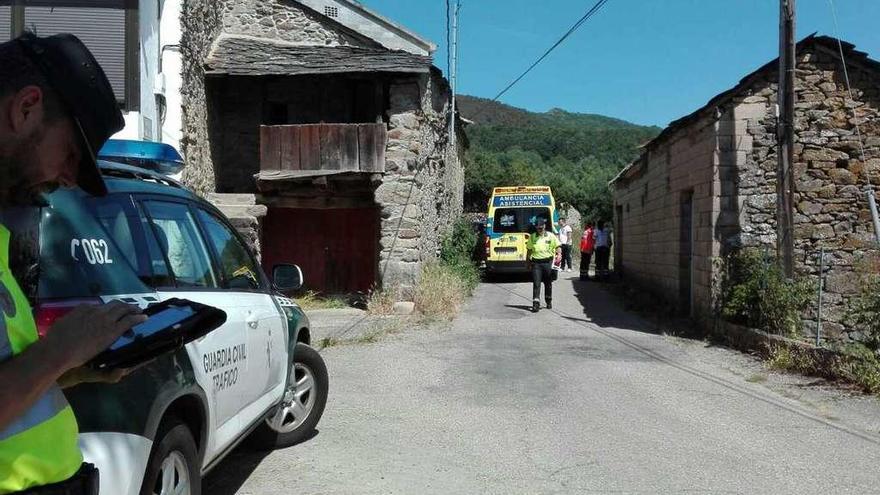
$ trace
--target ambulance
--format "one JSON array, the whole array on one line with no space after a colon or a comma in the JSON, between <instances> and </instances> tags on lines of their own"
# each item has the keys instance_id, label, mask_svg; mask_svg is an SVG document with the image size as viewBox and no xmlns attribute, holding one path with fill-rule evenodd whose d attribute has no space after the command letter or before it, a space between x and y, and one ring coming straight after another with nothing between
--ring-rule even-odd
<instances>
[{"instance_id":1,"label":"ambulance","mask_svg":"<svg viewBox=\"0 0 880 495\"><path fill-rule=\"evenodd\" d=\"M558 215L550 186L510 186L494 188L488 204L485 241L486 259L486 271L489 275L497 273L527 273L526 245L531 235L535 234L535 225L539 222L545 222L553 233L557 233Z\"/></svg>"}]
</instances>

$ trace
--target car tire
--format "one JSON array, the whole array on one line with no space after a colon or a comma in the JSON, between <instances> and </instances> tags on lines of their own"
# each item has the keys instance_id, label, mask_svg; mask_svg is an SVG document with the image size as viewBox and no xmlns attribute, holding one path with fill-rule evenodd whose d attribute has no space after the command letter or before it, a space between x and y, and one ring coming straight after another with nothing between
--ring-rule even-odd
<instances>
[{"instance_id":1,"label":"car tire","mask_svg":"<svg viewBox=\"0 0 880 495\"><path fill-rule=\"evenodd\" d=\"M198 450L194 439L188 427L177 418L171 417L164 420L157 435L157 440L151 453L139 495L169 495L175 494L201 495L201 481Z\"/></svg>"},{"instance_id":2,"label":"car tire","mask_svg":"<svg viewBox=\"0 0 880 495\"><path fill-rule=\"evenodd\" d=\"M251 444L255 449L266 450L288 447L299 443L311 437L323 413L328 396L329 380L326 366L320 354L313 348L303 343L296 343L293 362L289 368L288 386L283 401L256 430L251 438ZM304 385L309 387L303 391L298 388Z\"/></svg>"}]
</instances>

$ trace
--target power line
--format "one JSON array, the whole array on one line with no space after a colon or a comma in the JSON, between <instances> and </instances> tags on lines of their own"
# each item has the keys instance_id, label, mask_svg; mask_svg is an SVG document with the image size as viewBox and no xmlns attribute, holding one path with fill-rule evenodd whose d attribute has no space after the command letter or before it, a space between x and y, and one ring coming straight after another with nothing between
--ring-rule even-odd
<instances>
[{"instance_id":1,"label":"power line","mask_svg":"<svg viewBox=\"0 0 880 495\"><path fill-rule=\"evenodd\" d=\"M851 102L855 102L854 94L850 82L846 60L840 36L836 10L833 0L829 0L834 26L834 31L838 46L840 56L842 63L846 87ZM856 108L853 104L852 108L853 112L853 120L858 141L861 161L864 163L866 160L862 136L860 130ZM870 188L870 176L866 173L868 177L868 184Z\"/></svg>"},{"instance_id":2,"label":"power line","mask_svg":"<svg viewBox=\"0 0 880 495\"><path fill-rule=\"evenodd\" d=\"M451 52L452 48L451 37L451 0L446 0L446 34L447 56L447 77L451 77L452 57Z\"/></svg>"},{"instance_id":3,"label":"power line","mask_svg":"<svg viewBox=\"0 0 880 495\"><path fill-rule=\"evenodd\" d=\"M598 0L584 15L551 46L534 62L522 73L512 81L490 101L495 102L521 80L539 64L553 51L584 24L588 20L598 12L609 0ZM474 119L483 110L481 109L469 118Z\"/></svg>"}]
</instances>

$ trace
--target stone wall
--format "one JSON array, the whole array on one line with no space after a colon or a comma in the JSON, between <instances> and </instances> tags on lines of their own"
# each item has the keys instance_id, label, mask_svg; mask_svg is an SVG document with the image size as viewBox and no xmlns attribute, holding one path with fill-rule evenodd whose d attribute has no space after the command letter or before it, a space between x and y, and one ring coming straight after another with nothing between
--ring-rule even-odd
<instances>
[{"instance_id":1,"label":"stone wall","mask_svg":"<svg viewBox=\"0 0 880 495\"><path fill-rule=\"evenodd\" d=\"M797 269L818 278L820 248L826 251L827 274L823 304L823 331L829 339L858 338L847 325L846 316L849 298L858 290L858 262L873 245L873 229L864 191L869 184L880 184L880 73L852 64L848 66L854 101L849 102L842 63L836 53L818 45L799 53L795 111L796 127L794 167L795 183L795 258ZM761 116L749 122L748 132L752 145L740 172L739 193L744 199L741 245L775 247L776 169L777 165L774 110L776 86L775 73L766 75L745 101L762 109ZM811 307L804 330L805 338L814 336L816 311ZM863 161L855 127L856 118L859 124L866 156Z\"/></svg>"},{"instance_id":2,"label":"stone wall","mask_svg":"<svg viewBox=\"0 0 880 495\"><path fill-rule=\"evenodd\" d=\"M626 276L655 291L670 294L677 287L673 259L678 251L671 232L677 228L675 204L683 188L695 188L695 207L699 212L696 253L704 259L695 261L699 271L695 279L699 298L706 298L703 315L709 316L718 302L722 257L737 247L762 247L775 255L776 231L776 98L777 76L775 66L749 78L738 90L715 107L701 110L698 118L650 146L644 157L647 171L632 181L616 183L615 204L623 207L623 258ZM848 66L855 102L848 102L842 64L835 51L816 43L799 50L794 164L795 186L795 268L815 278L818 274L818 252L824 247L831 267L827 272L826 291L823 303L823 332L828 339L859 338L847 325L847 302L857 290L859 261L873 244L873 230L863 190L870 184L880 185L880 72L852 63ZM806 315L804 337L815 337L815 304ZM701 168L712 161L700 157L715 156L711 182L703 187L705 176ZM865 149L864 161L855 134L855 118L859 123ZM643 202L645 211L625 212ZM670 183L664 192L661 187L665 179ZM655 249L668 241L664 249ZM653 199L652 190L660 197Z\"/></svg>"},{"instance_id":3,"label":"stone wall","mask_svg":"<svg viewBox=\"0 0 880 495\"><path fill-rule=\"evenodd\" d=\"M181 18L182 37L180 51L184 61L182 78L183 136L180 142L181 150L186 160L187 165L182 174L182 182L202 195L214 190L214 171L209 134L209 116L204 65L203 63L213 41L221 30L221 11L214 0L184 0Z\"/></svg>"},{"instance_id":4,"label":"stone wall","mask_svg":"<svg viewBox=\"0 0 880 495\"><path fill-rule=\"evenodd\" d=\"M409 299L420 275L423 262L435 258L439 250L442 236L462 213L463 201L464 172L457 149L451 150L449 144L447 107L450 93L448 85L437 70L433 69L430 74L397 78L391 83L389 91L389 129L386 156L386 173L375 194L376 202L381 206L380 275L382 284L387 288L399 289L399 297Z\"/></svg>"}]
</instances>

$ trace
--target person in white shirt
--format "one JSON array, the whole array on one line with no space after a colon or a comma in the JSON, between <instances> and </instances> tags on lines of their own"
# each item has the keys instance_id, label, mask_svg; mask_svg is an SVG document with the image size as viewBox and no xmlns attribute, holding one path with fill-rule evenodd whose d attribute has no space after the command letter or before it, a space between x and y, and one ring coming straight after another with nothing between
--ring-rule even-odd
<instances>
[{"instance_id":1,"label":"person in white shirt","mask_svg":"<svg viewBox=\"0 0 880 495\"><path fill-rule=\"evenodd\" d=\"M572 259L571 255L572 239L572 228L569 224L568 226L566 218L559 218L559 233L558 235L562 251L562 256L560 269L570 272L572 271Z\"/></svg>"},{"instance_id":2,"label":"person in white shirt","mask_svg":"<svg viewBox=\"0 0 880 495\"><path fill-rule=\"evenodd\" d=\"M596 273L597 278L607 278L609 270L610 249L612 245L611 233L607 228L604 221L600 220L597 224L597 228L595 232Z\"/></svg>"}]
</instances>

